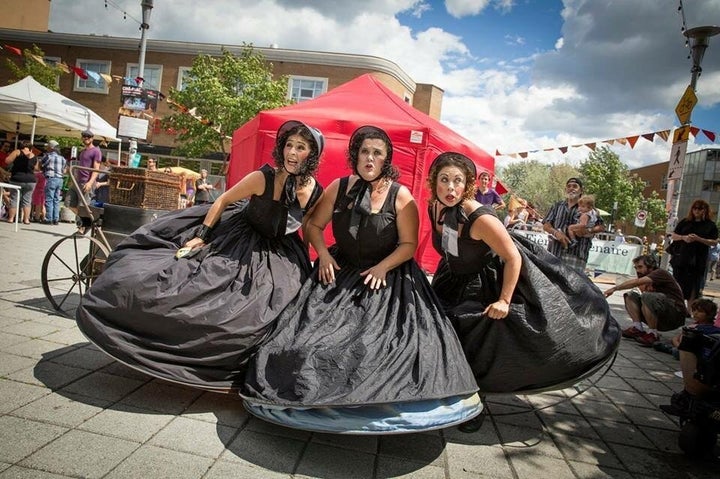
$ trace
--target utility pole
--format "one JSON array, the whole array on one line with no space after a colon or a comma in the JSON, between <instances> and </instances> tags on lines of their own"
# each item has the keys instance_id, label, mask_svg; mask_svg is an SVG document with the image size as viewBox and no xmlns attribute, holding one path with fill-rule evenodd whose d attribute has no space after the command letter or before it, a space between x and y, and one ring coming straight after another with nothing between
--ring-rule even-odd
<instances>
[{"instance_id":1,"label":"utility pole","mask_svg":"<svg viewBox=\"0 0 720 479\"><path fill-rule=\"evenodd\" d=\"M720 33L720 26L703 26L689 29L683 32L690 44L692 63L690 83L680 100L675 110L681 125L674 133L667 178L666 209L668 213L668 220L664 245L665 251L670 243L670 235L674 230L678 216L679 194L682 183L683 170L685 157L690 129L692 111L697 102L696 89L698 79L702 71L701 64L706 50L709 45L709 38ZM668 261L668 254L662 256L661 266L667 269Z\"/></svg>"},{"instance_id":2,"label":"utility pole","mask_svg":"<svg viewBox=\"0 0 720 479\"><path fill-rule=\"evenodd\" d=\"M153 6L153 0L141 0L142 14L141 35L140 54L139 61L138 76L140 79L139 84L142 88L144 81L144 75L145 57L147 40L146 33L149 28L150 17Z\"/></svg>"}]
</instances>

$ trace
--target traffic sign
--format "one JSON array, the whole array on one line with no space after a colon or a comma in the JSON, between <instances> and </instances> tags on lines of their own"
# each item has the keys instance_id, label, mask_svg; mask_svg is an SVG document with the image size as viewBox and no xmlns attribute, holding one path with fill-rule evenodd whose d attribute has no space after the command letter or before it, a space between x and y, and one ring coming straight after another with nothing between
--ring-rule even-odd
<instances>
[{"instance_id":1,"label":"traffic sign","mask_svg":"<svg viewBox=\"0 0 720 479\"><path fill-rule=\"evenodd\" d=\"M681 179L687 147L687 141L681 141L673 143L670 157L668 174L667 179L668 181Z\"/></svg>"},{"instance_id":2,"label":"traffic sign","mask_svg":"<svg viewBox=\"0 0 720 479\"><path fill-rule=\"evenodd\" d=\"M636 214L634 223L636 227L641 227L639 228L645 227L647 216L647 211L643 210L639 210Z\"/></svg>"},{"instance_id":3,"label":"traffic sign","mask_svg":"<svg viewBox=\"0 0 720 479\"><path fill-rule=\"evenodd\" d=\"M689 122L692 111L698 100L693 88L689 85L686 89L678 104L677 105L675 110L677 117L681 124L685 124Z\"/></svg>"}]
</instances>

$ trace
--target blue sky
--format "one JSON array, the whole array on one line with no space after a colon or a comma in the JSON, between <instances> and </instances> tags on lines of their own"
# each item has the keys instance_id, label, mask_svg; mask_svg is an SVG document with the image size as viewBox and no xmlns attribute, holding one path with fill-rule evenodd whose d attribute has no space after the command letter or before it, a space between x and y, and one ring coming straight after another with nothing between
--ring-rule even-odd
<instances>
[{"instance_id":1,"label":"blue sky","mask_svg":"<svg viewBox=\"0 0 720 479\"><path fill-rule=\"evenodd\" d=\"M149 38L229 44L253 43L258 46L278 45L283 48L355 53L381 56L397 63L418 82L435 84L445 91L442 121L487 151L517 152L588 143L678 127L674 109L690 80L691 64L681 31L680 0L368 0L361 2L338 0L204 0L155 0L150 22ZM142 18L139 0L104 0L52 0L50 27L52 31L102 34L140 38L136 20ZM720 35L710 40L697 90L699 102L693 113L692 125L720 133ZM658 139L651 143L641 138L633 149L618 144L611 147L631 168L668 160L671 144ZM687 28L720 23L720 0L683 0ZM529 156L548 163L583 160L590 151L584 148L571 148L566 156L556 151ZM689 152L710 143L701 133L688 147ZM517 161L507 157L498 157L498 164Z\"/></svg>"}]
</instances>

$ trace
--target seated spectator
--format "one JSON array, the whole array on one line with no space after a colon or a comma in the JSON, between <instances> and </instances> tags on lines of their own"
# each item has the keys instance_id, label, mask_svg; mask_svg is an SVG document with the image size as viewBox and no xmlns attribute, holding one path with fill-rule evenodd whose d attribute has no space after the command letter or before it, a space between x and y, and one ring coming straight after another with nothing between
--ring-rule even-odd
<instances>
[{"instance_id":1,"label":"seated spectator","mask_svg":"<svg viewBox=\"0 0 720 479\"><path fill-rule=\"evenodd\" d=\"M682 339L678 347L681 369L683 376L683 390L672 394L670 405L660 405L660 409L669 414L684 417L691 416L694 409L694 404L699 400L720 400L720 396L718 372L720 359L718 355L718 341L720 341L720 328L710 324L700 324L693 327L683 327Z\"/></svg>"},{"instance_id":2,"label":"seated spectator","mask_svg":"<svg viewBox=\"0 0 720 479\"><path fill-rule=\"evenodd\" d=\"M624 301L626 310L633 321L633 325L622 331L622 336L634 339L643 346L650 347L661 338L658 331L669 331L684 325L687 311L681 289L677 282L670 273L658 267L656 259L649 255L642 255L633 259L633 265L638 278L628 280L605 291L604 296L608 297L616 291L629 289L637 287L641 293L633 291L624 294Z\"/></svg>"},{"instance_id":3,"label":"seated spectator","mask_svg":"<svg viewBox=\"0 0 720 479\"><path fill-rule=\"evenodd\" d=\"M694 301L691 305L691 315L694 322L687 328L696 328L702 325L708 325L713 326L713 322L718 310L717 306L711 299L701 298ZM670 343L664 342L658 342L653 345L654 349L671 354L677 359L679 358L678 348L682 338L682 332L671 338Z\"/></svg>"},{"instance_id":4,"label":"seated spectator","mask_svg":"<svg viewBox=\"0 0 720 479\"><path fill-rule=\"evenodd\" d=\"M529 212L527 209L527 203L524 199L516 198L513 196L509 202L509 213L506 217L504 223L509 230L518 225L523 225L527 224L529 216Z\"/></svg>"}]
</instances>

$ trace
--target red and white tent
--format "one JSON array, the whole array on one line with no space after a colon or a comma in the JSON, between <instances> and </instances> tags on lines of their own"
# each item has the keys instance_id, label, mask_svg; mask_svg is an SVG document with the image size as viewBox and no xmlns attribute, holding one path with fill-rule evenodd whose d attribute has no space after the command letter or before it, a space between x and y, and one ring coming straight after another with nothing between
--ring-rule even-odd
<instances>
[{"instance_id":1,"label":"red and white tent","mask_svg":"<svg viewBox=\"0 0 720 479\"><path fill-rule=\"evenodd\" d=\"M302 121L321 130L326 141L318 176L320 183L325 186L336 178L350 174L346 153L350 135L360 126L373 125L385 129L393 144L393 163L401 173L399 182L406 186L417 200L420 211L420 243L415 257L425 271L434 272L439 257L432 247L430 232L431 225L426 211L428 192L426 182L429 167L433 159L442 152L453 151L463 153L474 161L479 169L494 172L494 157L484 151L443 124L409 105L370 74L365 74L312 100L281 108L262 112L234 132L228 176L228 186L232 186L242 177L266 163L273 163L271 154L277 129L286 121L292 119Z\"/></svg>"}]
</instances>

